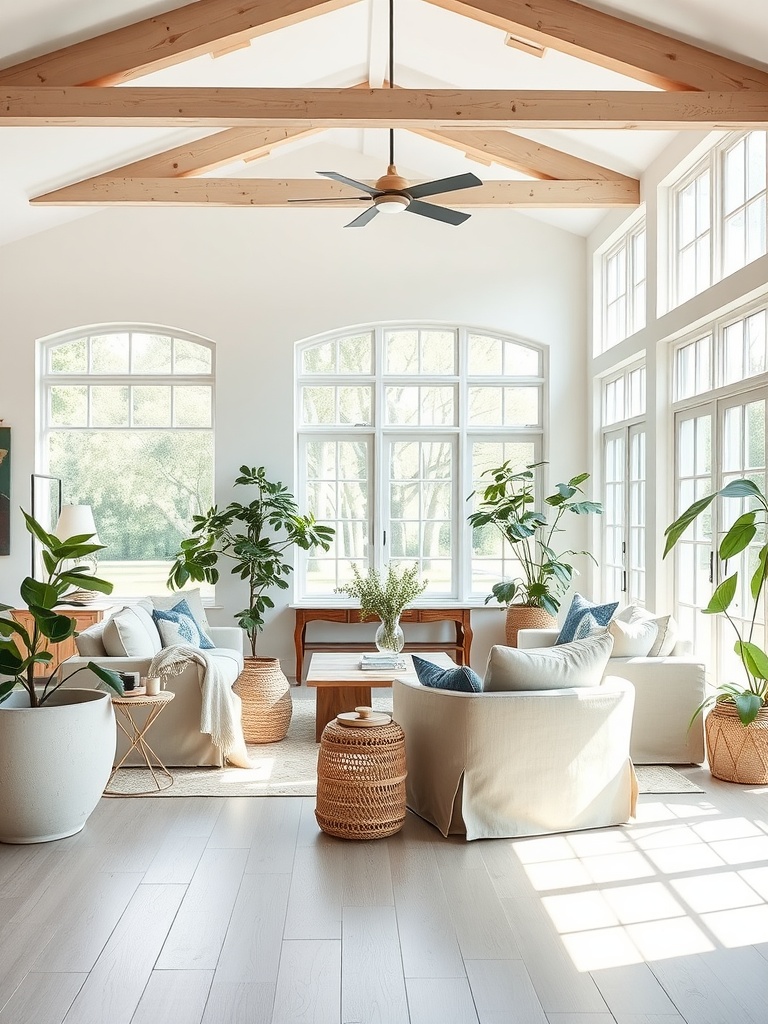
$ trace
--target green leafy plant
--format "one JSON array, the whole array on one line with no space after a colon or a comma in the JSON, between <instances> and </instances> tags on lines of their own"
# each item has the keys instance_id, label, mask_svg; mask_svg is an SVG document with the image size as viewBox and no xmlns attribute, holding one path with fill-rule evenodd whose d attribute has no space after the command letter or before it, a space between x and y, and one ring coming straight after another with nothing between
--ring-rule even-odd
<instances>
[{"instance_id":1,"label":"green leafy plant","mask_svg":"<svg viewBox=\"0 0 768 1024\"><path fill-rule=\"evenodd\" d=\"M235 561L230 571L248 583L248 606L235 615L238 623L248 636L254 658L258 636L264 627L266 609L275 607L268 590L289 588L287 578L293 568L286 560L286 551L295 545L306 551L318 547L328 551L335 531L316 522L313 515L301 515L294 498L282 483L268 481L264 467L241 467L234 484L257 488L256 497L248 504L233 502L221 510L214 506L206 514L193 517L193 537L182 541L168 579L168 587L181 588L190 580L215 584L219 578L218 561L221 556Z\"/></svg>"},{"instance_id":2,"label":"green leafy plant","mask_svg":"<svg viewBox=\"0 0 768 1024\"><path fill-rule=\"evenodd\" d=\"M35 666L49 664L54 657L46 648L48 643L58 644L75 634L75 622L71 617L57 613L56 607L66 602L66 594L73 588L110 594L113 584L93 576L88 566L71 565L71 561L84 558L102 549L103 545L89 543L92 535L83 534L61 540L46 531L35 519L23 512L27 529L42 544L42 559L47 575L43 582L27 576L22 582L20 592L34 623L31 631L11 618L0 617L0 704L7 699L14 688L21 685L27 692L31 708L43 706L62 684L58 670L41 682L41 677L35 677ZM69 676L69 681L80 671L89 670L119 695L123 694L122 682L118 674L90 662ZM12 611L13 606L0 604L0 612Z\"/></svg>"},{"instance_id":3,"label":"green leafy plant","mask_svg":"<svg viewBox=\"0 0 768 1024\"><path fill-rule=\"evenodd\" d=\"M665 530L666 541L664 553L665 558L686 530L704 513L718 496L725 498L749 499L756 506L738 517L723 536L718 549L718 558L723 564L722 581L716 588L704 613L710 615L723 614L736 634L734 648L745 673L746 687L732 682L720 683L695 712L694 717L712 704L719 701L735 705L740 721L746 726L753 722L762 708L768 705L768 654L752 640L763 600L768 567L768 543L761 546L749 583L753 604L752 614L743 632L728 612L739 588L739 571L728 574L728 561L746 550L761 528L764 532L768 521L768 500L758 486L750 479L739 479L730 482L720 490L697 500Z\"/></svg>"},{"instance_id":4,"label":"green leafy plant","mask_svg":"<svg viewBox=\"0 0 768 1024\"><path fill-rule=\"evenodd\" d=\"M335 593L344 593L359 600L361 608L361 618L379 617L384 621L392 620L400 615L406 606L426 589L428 581L418 581L418 569L416 565L399 572L394 562L388 565L384 579L376 568L369 567L365 576L362 575L356 564L352 563L353 581L335 589Z\"/></svg>"},{"instance_id":5,"label":"green leafy plant","mask_svg":"<svg viewBox=\"0 0 768 1024\"><path fill-rule=\"evenodd\" d=\"M472 492L467 501L479 493L483 495L476 510L467 517L474 530L492 526L513 546L514 554L521 564L521 576L495 584L485 603L495 599L502 604L519 604L542 609L555 616L560 606L560 600L579 571L567 559L575 555L583 555L595 560L588 551L566 550L558 553L553 546L555 535L562 530L561 521L566 514L581 515L602 514L602 504L576 497L584 493L581 486L590 476L583 472L564 483L557 484L555 492L543 499L548 511L535 509L536 471L547 463L541 462L527 465L525 469L515 472L509 460L497 468L488 470L482 475L491 477L492 481L484 490Z\"/></svg>"}]
</instances>

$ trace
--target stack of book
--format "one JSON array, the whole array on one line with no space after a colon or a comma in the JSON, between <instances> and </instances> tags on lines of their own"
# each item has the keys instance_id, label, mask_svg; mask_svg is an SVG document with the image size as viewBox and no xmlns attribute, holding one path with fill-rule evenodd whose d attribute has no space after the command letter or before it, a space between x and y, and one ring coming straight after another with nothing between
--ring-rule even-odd
<instances>
[{"instance_id":1,"label":"stack of book","mask_svg":"<svg viewBox=\"0 0 768 1024\"><path fill-rule=\"evenodd\" d=\"M364 652L361 657L360 664L360 670L381 671L394 670L403 671L407 670L407 665L403 656L384 652Z\"/></svg>"}]
</instances>

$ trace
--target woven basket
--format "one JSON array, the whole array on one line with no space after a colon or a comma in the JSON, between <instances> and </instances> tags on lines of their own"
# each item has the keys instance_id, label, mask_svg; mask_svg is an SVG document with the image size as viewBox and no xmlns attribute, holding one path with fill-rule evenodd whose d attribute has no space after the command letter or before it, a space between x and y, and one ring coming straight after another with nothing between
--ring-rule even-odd
<instances>
[{"instance_id":1,"label":"woven basket","mask_svg":"<svg viewBox=\"0 0 768 1024\"><path fill-rule=\"evenodd\" d=\"M321 829L328 834L345 839L366 840L390 836L401 829L406 815L405 792L406 767L404 734L398 723L366 728L343 726L334 720L326 725L322 735L318 757L318 772L316 818Z\"/></svg>"},{"instance_id":2,"label":"woven basket","mask_svg":"<svg viewBox=\"0 0 768 1024\"><path fill-rule=\"evenodd\" d=\"M506 645L512 647L517 647L517 634L520 629L550 629L557 628L557 619L543 609L526 605L512 604L507 607L505 627Z\"/></svg>"},{"instance_id":3,"label":"woven basket","mask_svg":"<svg viewBox=\"0 0 768 1024\"><path fill-rule=\"evenodd\" d=\"M276 658L245 657L244 668L232 689L242 700L242 719L244 738L248 743L270 743L285 739L290 723L293 709L289 683Z\"/></svg>"},{"instance_id":4,"label":"woven basket","mask_svg":"<svg viewBox=\"0 0 768 1024\"><path fill-rule=\"evenodd\" d=\"M705 722L707 753L711 773L714 777L730 782L755 785L768 785L768 708L761 708L755 721L748 726L741 724L735 705L719 700L706 717Z\"/></svg>"}]
</instances>

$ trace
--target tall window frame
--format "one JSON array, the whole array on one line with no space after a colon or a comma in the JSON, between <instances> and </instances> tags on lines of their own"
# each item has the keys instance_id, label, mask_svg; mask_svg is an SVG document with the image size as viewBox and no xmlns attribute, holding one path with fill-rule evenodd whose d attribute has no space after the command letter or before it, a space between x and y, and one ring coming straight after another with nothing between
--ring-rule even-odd
<instances>
[{"instance_id":1,"label":"tall window frame","mask_svg":"<svg viewBox=\"0 0 768 1024\"><path fill-rule=\"evenodd\" d=\"M730 133L718 142L690 169L669 187L669 236L671 241L669 275L671 309L676 307L768 252L768 207L766 185L768 181L768 133L761 131Z\"/></svg>"},{"instance_id":2,"label":"tall window frame","mask_svg":"<svg viewBox=\"0 0 768 1024\"><path fill-rule=\"evenodd\" d=\"M518 466L543 460L547 413L548 347L500 331L430 322L372 324L307 339L296 344L297 492L301 505L337 529L337 537L324 565L324 554L298 552L294 599L298 602L339 600L333 589L347 581L350 563L382 569L388 562L418 563L421 575L431 582L421 601L482 603L494 583L515 571L513 554L499 538L473 536L466 519L473 506L467 496L488 481L480 473L510 458ZM412 338L416 339L409 364L399 356L388 363L391 340ZM439 534L439 544L425 547L430 517L424 513L430 502L438 509L431 535ZM351 350L358 361L356 372L340 372ZM345 474L352 487L338 486Z\"/></svg>"},{"instance_id":3,"label":"tall window frame","mask_svg":"<svg viewBox=\"0 0 768 1024\"><path fill-rule=\"evenodd\" d=\"M646 290L647 268L646 243L646 221L644 213L640 218L633 218L632 223L623 232L621 236L598 254L599 268L599 304L598 351L606 351L642 329L646 323Z\"/></svg>"},{"instance_id":4,"label":"tall window frame","mask_svg":"<svg viewBox=\"0 0 768 1024\"><path fill-rule=\"evenodd\" d=\"M187 332L151 324L119 323L69 330L41 340L38 344L39 409L36 462L42 471L62 476L65 502L92 504L99 538L106 546L99 559L99 573L114 583L113 598L132 600L164 589L170 564L180 541L192 532L192 516L212 506L214 497L216 348L212 341ZM147 480L135 479L121 467L137 465L129 456L136 448L147 458ZM133 480L130 494L116 500L117 486L110 496L109 475L113 473L117 481ZM80 445L90 445L93 453L90 476L84 459L82 474L75 455ZM136 547L157 549L153 558L138 550L135 557L114 557L121 547L132 552ZM136 523L147 525L148 537L142 544ZM93 465L106 466L104 479L99 479ZM213 600L213 587L202 587L206 600ZM103 502L112 499L108 512Z\"/></svg>"}]
</instances>

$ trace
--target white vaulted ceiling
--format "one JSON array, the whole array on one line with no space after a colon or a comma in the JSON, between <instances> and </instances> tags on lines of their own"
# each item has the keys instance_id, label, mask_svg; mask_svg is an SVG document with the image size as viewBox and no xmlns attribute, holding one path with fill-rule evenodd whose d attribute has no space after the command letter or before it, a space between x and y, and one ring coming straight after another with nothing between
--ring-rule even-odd
<instances>
[{"instance_id":1,"label":"white vaulted ceiling","mask_svg":"<svg viewBox=\"0 0 768 1024\"><path fill-rule=\"evenodd\" d=\"M649 90L653 87L550 48L542 59L505 45L505 32L419 0L395 0L395 82L407 89ZM214 59L208 54L139 78L126 86L350 87L366 81L379 86L386 69L386 0L360 0L355 4L252 39L250 46ZM215 129L115 127L0 127L0 244L94 212L98 207L29 206L29 199L213 133ZM0 6L0 69L31 58L181 6L179 0L4 0ZM589 6L656 29L715 52L765 68L768 40L765 0L740 0L737 4L708 0L614 0ZM333 129L290 142L252 163L237 162L209 173L219 177L312 179L315 170L332 168L350 176L374 179L384 172L387 161L387 132L382 128ZM540 130L517 130L520 135L636 178L671 139L669 131ZM467 158L461 151L401 129L396 133L397 169L412 180L436 178L471 170L485 180L519 179L525 176L495 163L489 167ZM532 210L527 212L576 233L587 234L605 211L599 207L583 210Z\"/></svg>"}]
</instances>

